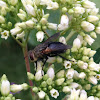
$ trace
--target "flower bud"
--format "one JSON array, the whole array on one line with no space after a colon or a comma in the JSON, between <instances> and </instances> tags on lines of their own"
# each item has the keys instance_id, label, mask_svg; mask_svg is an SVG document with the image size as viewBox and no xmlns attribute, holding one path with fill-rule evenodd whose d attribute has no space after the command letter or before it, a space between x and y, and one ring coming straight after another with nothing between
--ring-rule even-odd
<instances>
[{"instance_id":1,"label":"flower bud","mask_svg":"<svg viewBox=\"0 0 100 100\"><path fill-rule=\"evenodd\" d=\"M61 90L65 93L67 93L71 91L71 89L67 86L63 87L63 90Z\"/></svg>"},{"instance_id":2,"label":"flower bud","mask_svg":"<svg viewBox=\"0 0 100 100\"><path fill-rule=\"evenodd\" d=\"M87 19L89 22L95 22L99 20L99 18L98 17L93 15L89 15Z\"/></svg>"},{"instance_id":3,"label":"flower bud","mask_svg":"<svg viewBox=\"0 0 100 100\"><path fill-rule=\"evenodd\" d=\"M74 77L73 75L74 79L77 79L75 80L79 79L79 74L75 69L74 71Z\"/></svg>"},{"instance_id":4,"label":"flower bud","mask_svg":"<svg viewBox=\"0 0 100 100\"><path fill-rule=\"evenodd\" d=\"M11 86L11 91L15 93L20 91L23 90L23 89L22 85L18 85L14 84L12 85Z\"/></svg>"},{"instance_id":5,"label":"flower bud","mask_svg":"<svg viewBox=\"0 0 100 100\"><path fill-rule=\"evenodd\" d=\"M79 86L79 84L74 82L70 84L71 88L78 88Z\"/></svg>"},{"instance_id":6,"label":"flower bud","mask_svg":"<svg viewBox=\"0 0 100 100\"><path fill-rule=\"evenodd\" d=\"M46 87L47 85L46 81L43 81L41 84L42 87Z\"/></svg>"},{"instance_id":7,"label":"flower bud","mask_svg":"<svg viewBox=\"0 0 100 100\"><path fill-rule=\"evenodd\" d=\"M61 43L66 44L66 41L65 37L61 36L59 39L59 42L63 42Z\"/></svg>"},{"instance_id":8,"label":"flower bud","mask_svg":"<svg viewBox=\"0 0 100 100\"><path fill-rule=\"evenodd\" d=\"M96 30L96 33L100 34L100 27L96 27L95 32Z\"/></svg>"},{"instance_id":9,"label":"flower bud","mask_svg":"<svg viewBox=\"0 0 100 100\"><path fill-rule=\"evenodd\" d=\"M26 26L29 28L33 28L34 26L34 22L31 20L29 20L25 22Z\"/></svg>"},{"instance_id":10,"label":"flower bud","mask_svg":"<svg viewBox=\"0 0 100 100\"><path fill-rule=\"evenodd\" d=\"M84 90L82 90L80 96L79 100L87 100L87 92Z\"/></svg>"},{"instance_id":11,"label":"flower bud","mask_svg":"<svg viewBox=\"0 0 100 100\"><path fill-rule=\"evenodd\" d=\"M25 32L24 31L19 34L17 34L16 39L23 39L25 35Z\"/></svg>"},{"instance_id":12,"label":"flower bud","mask_svg":"<svg viewBox=\"0 0 100 100\"><path fill-rule=\"evenodd\" d=\"M21 33L22 29L20 27L16 27L10 30L11 34L11 35L15 35L19 33Z\"/></svg>"},{"instance_id":13,"label":"flower bud","mask_svg":"<svg viewBox=\"0 0 100 100\"><path fill-rule=\"evenodd\" d=\"M82 21L81 26L86 32L89 32L94 30L95 28L96 27L92 24L86 21Z\"/></svg>"},{"instance_id":14,"label":"flower bud","mask_svg":"<svg viewBox=\"0 0 100 100\"><path fill-rule=\"evenodd\" d=\"M78 50L81 46L81 42L79 38L75 38L77 39L74 39L73 43L73 47L77 48Z\"/></svg>"},{"instance_id":15,"label":"flower bud","mask_svg":"<svg viewBox=\"0 0 100 100\"><path fill-rule=\"evenodd\" d=\"M46 81L49 77L46 73L43 77L43 80Z\"/></svg>"},{"instance_id":16,"label":"flower bud","mask_svg":"<svg viewBox=\"0 0 100 100\"><path fill-rule=\"evenodd\" d=\"M68 28L69 20L68 16L66 15L62 15L61 17L60 24L58 26L58 30L64 30Z\"/></svg>"},{"instance_id":17,"label":"flower bud","mask_svg":"<svg viewBox=\"0 0 100 100\"><path fill-rule=\"evenodd\" d=\"M36 72L35 76L35 80L38 81L40 81L42 78L42 70L38 70L40 71Z\"/></svg>"},{"instance_id":18,"label":"flower bud","mask_svg":"<svg viewBox=\"0 0 100 100\"><path fill-rule=\"evenodd\" d=\"M99 11L99 8L93 8L90 12L91 15L97 15Z\"/></svg>"},{"instance_id":19,"label":"flower bud","mask_svg":"<svg viewBox=\"0 0 100 100\"><path fill-rule=\"evenodd\" d=\"M33 92L37 93L38 92L38 88L37 87L33 87L32 90Z\"/></svg>"},{"instance_id":20,"label":"flower bud","mask_svg":"<svg viewBox=\"0 0 100 100\"><path fill-rule=\"evenodd\" d=\"M94 100L94 96L90 96L86 99L89 100Z\"/></svg>"},{"instance_id":21,"label":"flower bud","mask_svg":"<svg viewBox=\"0 0 100 100\"><path fill-rule=\"evenodd\" d=\"M65 78L59 78L61 79L57 79L56 82L57 85L62 85L65 80Z\"/></svg>"},{"instance_id":22,"label":"flower bud","mask_svg":"<svg viewBox=\"0 0 100 100\"><path fill-rule=\"evenodd\" d=\"M34 75L32 73L28 72L27 71L27 75L29 80L33 80L34 79Z\"/></svg>"},{"instance_id":23,"label":"flower bud","mask_svg":"<svg viewBox=\"0 0 100 100\"><path fill-rule=\"evenodd\" d=\"M29 86L27 85L29 84L23 83L22 86L23 90L27 90Z\"/></svg>"},{"instance_id":24,"label":"flower bud","mask_svg":"<svg viewBox=\"0 0 100 100\"><path fill-rule=\"evenodd\" d=\"M68 70L66 75L67 79L72 79L74 74L74 69L68 69Z\"/></svg>"},{"instance_id":25,"label":"flower bud","mask_svg":"<svg viewBox=\"0 0 100 100\"><path fill-rule=\"evenodd\" d=\"M49 78L53 79L55 77L55 73L53 68L51 67L50 67L47 72L47 74L49 77Z\"/></svg>"},{"instance_id":26,"label":"flower bud","mask_svg":"<svg viewBox=\"0 0 100 100\"><path fill-rule=\"evenodd\" d=\"M64 70L60 70L56 75L57 78L63 78L65 73L65 71Z\"/></svg>"},{"instance_id":27,"label":"flower bud","mask_svg":"<svg viewBox=\"0 0 100 100\"><path fill-rule=\"evenodd\" d=\"M95 50L91 50L89 53L89 57L93 57L95 55L96 51Z\"/></svg>"},{"instance_id":28,"label":"flower bud","mask_svg":"<svg viewBox=\"0 0 100 100\"><path fill-rule=\"evenodd\" d=\"M47 23L48 28L50 29L57 30L57 24L51 23Z\"/></svg>"},{"instance_id":29,"label":"flower bud","mask_svg":"<svg viewBox=\"0 0 100 100\"><path fill-rule=\"evenodd\" d=\"M59 63L60 63L64 60L60 57L57 57L56 59L58 64Z\"/></svg>"},{"instance_id":30,"label":"flower bud","mask_svg":"<svg viewBox=\"0 0 100 100\"><path fill-rule=\"evenodd\" d=\"M57 60L56 59L55 57L48 57L48 58L47 62L49 63L53 63Z\"/></svg>"},{"instance_id":31,"label":"flower bud","mask_svg":"<svg viewBox=\"0 0 100 100\"><path fill-rule=\"evenodd\" d=\"M5 96L7 96L10 92L10 82L7 80L6 75L3 75L1 79L1 94Z\"/></svg>"},{"instance_id":32,"label":"flower bud","mask_svg":"<svg viewBox=\"0 0 100 100\"><path fill-rule=\"evenodd\" d=\"M40 99L44 99L45 96L45 92L43 91L41 91L37 93Z\"/></svg>"},{"instance_id":33,"label":"flower bud","mask_svg":"<svg viewBox=\"0 0 100 100\"><path fill-rule=\"evenodd\" d=\"M47 79L47 84L50 85L52 85L52 79L50 78Z\"/></svg>"},{"instance_id":34,"label":"flower bud","mask_svg":"<svg viewBox=\"0 0 100 100\"><path fill-rule=\"evenodd\" d=\"M85 48L83 49L83 53L86 57L88 55L91 50L91 48Z\"/></svg>"},{"instance_id":35,"label":"flower bud","mask_svg":"<svg viewBox=\"0 0 100 100\"><path fill-rule=\"evenodd\" d=\"M93 2L89 1L85 0L87 1L83 1L83 7L88 9L95 8L95 5L97 5Z\"/></svg>"},{"instance_id":36,"label":"flower bud","mask_svg":"<svg viewBox=\"0 0 100 100\"><path fill-rule=\"evenodd\" d=\"M86 84L85 87L86 90L90 90L91 89L91 85L90 84Z\"/></svg>"},{"instance_id":37,"label":"flower bud","mask_svg":"<svg viewBox=\"0 0 100 100\"><path fill-rule=\"evenodd\" d=\"M66 13L67 12L67 8L65 7L62 8L62 13Z\"/></svg>"},{"instance_id":38,"label":"flower bud","mask_svg":"<svg viewBox=\"0 0 100 100\"><path fill-rule=\"evenodd\" d=\"M44 37L44 32L40 31L39 31L36 33L37 41L42 42Z\"/></svg>"},{"instance_id":39,"label":"flower bud","mask_svg":"<svg viewBox=\"0 0 100 100\"><path fill-rule=\"evenodd\" d=\"M9 0L9 3L14 6L18 3L18 0Z\"/></svg>"},{"instance_id":40,"label":"flower bud","mask_svg":"<svg viewBox=\"0 0 100 100\"><path fill-rule=\"evenodd\" d=\"M97 36L95 32L91 32L90 35L92 38L97 38Z\"/></svg>"},{"instance_id":41,"label":"flower bud","mask_svg":"<svg viewBox=\"0 0 100 100\"><path fill-rule=\"evenodd\" d=\"M2 16L0 16L0 22L1 24L5 23L5 18Z\"/></svg>"},{"instance_id":42,"label":"flower bud","mask_svg":"<svg viewBox=\"0 0 100 100\"><path fill-rule=\"evenodd\" d=\"M26 15L24 14L18 13L17 15L21 20L25 20L26 19Z\"/></svg>"},{"instance_id":43,"label":"flower bud","mask_svg":"<svg viewBox=\"0 0 100 100\"><path fill-rule=\"evenodd\" d=\"M40 21L42 25L46 25L47 23L47 19L46 18L42 18Z\"/></svg>"},{"instance_id":44,"label":"flower bud","mask_svg":"<svg viewBox=\"0 0 100 100\"><path fill-rule=\"evenodd\" d=\"M94 39L90 37L91 36L86 34L85 38L84 38L86 42L90 45L92 45L92 44L95 40Z\"/></svg>"},{"instance_id":45,"label":"flower bud","mask_svg":"<svg viewBox=\"0 0 100 100\"><path fill-rule=\"evenodd\" d=\"M99 82L97 80L94 76L90 76L88 79L90 83L94 84L95 85Z\"/></svg>"},{"instance_id":46,"label":"flower bud","mask_svg":"<svg viewBox=\"0 0 100 100\"><path fill-rule=\"evenodd\" d=\"M85 11L86 10L82 7L75 7L74 10L75 14L83 14Z\"/></svg>"},{"instance_id":47,"label":"flower bud","mask_svg":"<svg viewBox=\"0 0 100 100\"><path fill-rule=\"evenodd\" d=\"M86 75L84 72L82 72L79 74L79 78L84 79Z\"/></svg>"}]
</instances>

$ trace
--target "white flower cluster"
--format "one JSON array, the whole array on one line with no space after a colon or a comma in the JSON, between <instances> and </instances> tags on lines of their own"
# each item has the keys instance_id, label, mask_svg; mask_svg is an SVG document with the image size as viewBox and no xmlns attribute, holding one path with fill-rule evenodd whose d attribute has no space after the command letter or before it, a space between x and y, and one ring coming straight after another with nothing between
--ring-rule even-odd
<instances>
[{"instance_id":1,"label":"white flower cluster","mask_svg":"<svg viewBox=\"0 0 100 100\"><path fill-rule=\"evenodd\" d=\"M14 85L16 84L10 85L10 83L7 79L6 75L5 74L1 77L0 86L1 92L0 90L2 97L1 95L0 100L22 100L20 99L15 99L15 97L14 97L12 93L20 92L19 91L23 90L27 90L28 89L28 85L25 83L24 83L20 85ZM11 93L9 92L13 92Z\"/></svg>"}]
</instances>

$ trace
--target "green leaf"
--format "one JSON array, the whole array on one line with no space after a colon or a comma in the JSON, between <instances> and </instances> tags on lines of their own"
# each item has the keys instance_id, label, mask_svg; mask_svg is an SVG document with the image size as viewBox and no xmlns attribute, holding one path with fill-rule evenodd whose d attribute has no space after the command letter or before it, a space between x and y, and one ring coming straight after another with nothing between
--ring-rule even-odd
<instances>
[{"instance_id":1,"label":"green leaf","mask_svg":"<svg viewBox=\"0 0 100 100\"><path fill-rule=\"evenodd\" d=\"M94 60L97 64L98 63L100 62L100 48L98 49L97 50L97 51L95 55L94 56Z\"/></svg>"}]
</instances>

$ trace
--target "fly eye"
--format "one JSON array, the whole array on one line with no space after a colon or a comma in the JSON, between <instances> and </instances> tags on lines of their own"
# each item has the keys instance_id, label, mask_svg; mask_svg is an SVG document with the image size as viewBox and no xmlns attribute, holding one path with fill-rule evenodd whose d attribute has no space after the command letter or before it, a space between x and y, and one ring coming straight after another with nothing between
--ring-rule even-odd
<instances>
[{"instance_id":1,"label":"fly eye","mask_svg":"<svg viewBox=\"0 0 100 100\"><path fill-rule=\"evenodd\" d=\"M31 54L30 52L30 60L32 60L33 62L34 58L32 52Z\"/></svg>"}]
</instances>

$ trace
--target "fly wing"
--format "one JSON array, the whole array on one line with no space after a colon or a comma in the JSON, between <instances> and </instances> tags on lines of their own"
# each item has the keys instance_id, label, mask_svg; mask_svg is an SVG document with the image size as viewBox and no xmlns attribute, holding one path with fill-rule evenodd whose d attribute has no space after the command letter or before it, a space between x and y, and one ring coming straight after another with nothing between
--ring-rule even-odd
<instances>
[{"instance_id":1,"label":"fly wing","mask_svg":"<svg viewBox=\"0 0 100 100\"><path fill-rule=\"evenodd\" d=\"M58 40L56 39L60 36L60 32L59 32L57 33L56 33L47 39L44 43L52 42Z\"/></svg>"}]
</instances>

